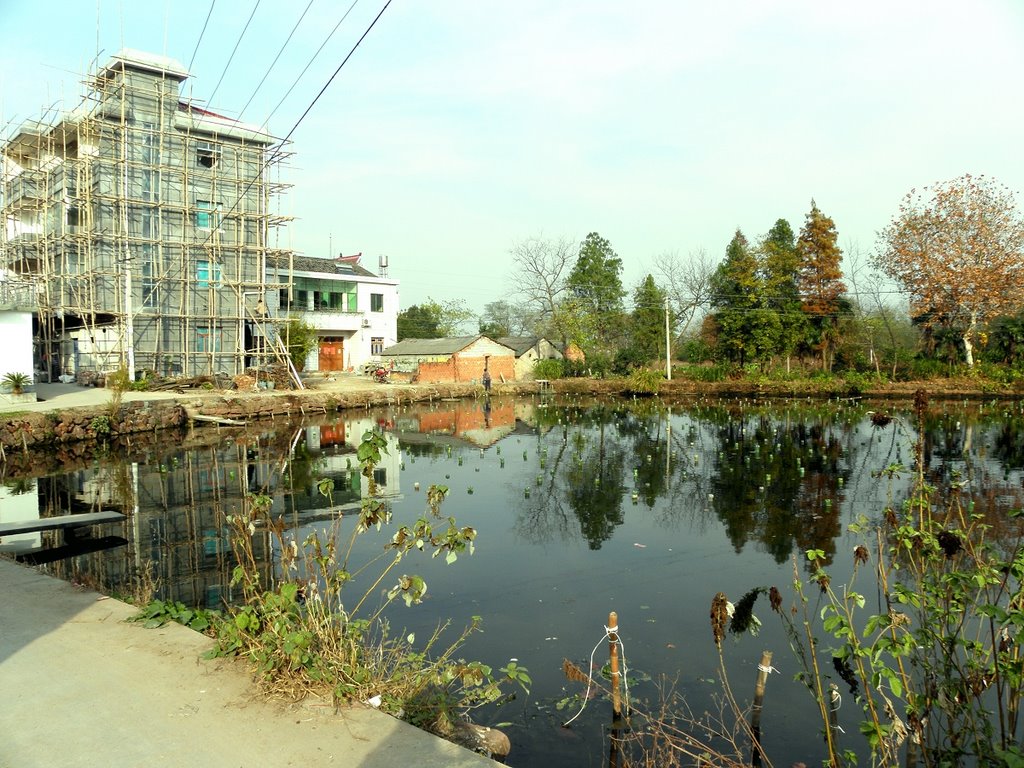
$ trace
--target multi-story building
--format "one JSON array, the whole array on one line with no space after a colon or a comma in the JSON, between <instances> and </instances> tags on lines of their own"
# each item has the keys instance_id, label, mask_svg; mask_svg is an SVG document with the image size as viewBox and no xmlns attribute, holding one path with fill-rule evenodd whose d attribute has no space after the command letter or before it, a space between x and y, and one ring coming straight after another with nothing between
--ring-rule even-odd
<instances>
[{"instance_id":1,"label":"multi-story building","mask_svg":"<svg viewBox=\"0 0 1024 768\"><path fill-rule=\"evenodd\" d=\"M244 124L184 100L181 85L190 75L178 61L153 54L122 50L90 76L82 104L48 122L25 122L0 144L2 183L0 190L0 270L11 282L32 283L36 294L34 364L47 377L92 372L152 370L161 375L229 374L269 362L279 354L266 282L268 258L283 255L272 245L279 227L287 220L274 209L285 185L275 181L284 147L265 128Z\"/></svg>"},{"instance_id":2,"label":"multi-story building","mask_svg":"<svg viewBox=\"0 0 1024 768\"><path fill-rule=\"evenodd\" d=\"M294 316L315 328L318 336L317 347L305 362L305 371L357 370L397 341L398 281L389 277L386 257L381 256L377 275L360 265L362 253L333 259L294 256L272 256L268 258L268 286L278 285L276 314Z\"/></svg>"}]
</instances>

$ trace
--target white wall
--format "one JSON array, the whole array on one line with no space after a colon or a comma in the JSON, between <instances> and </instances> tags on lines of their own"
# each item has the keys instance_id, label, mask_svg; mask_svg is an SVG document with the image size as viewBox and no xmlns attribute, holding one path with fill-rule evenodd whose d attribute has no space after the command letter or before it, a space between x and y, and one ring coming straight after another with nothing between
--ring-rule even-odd
<instances>
[{"instance_id":1,"label":"white wall","mask_svg":"<svg viewBox=\"0 0 1024 768\"><path fill-rule=\"evenodd\" d=\"M30 312L10 310L0 310L0 379L8 373L24 373L34 379L32 344L32 316Z\"/></svg>"}]
</instances>

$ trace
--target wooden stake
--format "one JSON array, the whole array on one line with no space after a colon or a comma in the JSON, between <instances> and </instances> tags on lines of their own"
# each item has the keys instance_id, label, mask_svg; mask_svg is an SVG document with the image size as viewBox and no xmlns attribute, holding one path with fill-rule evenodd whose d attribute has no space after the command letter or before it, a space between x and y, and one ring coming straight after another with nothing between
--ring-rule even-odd
<instances>
[{"instance_id":1,"label":"wooden stake","mask_svg":"<svg viewBox=\"0 0 1024 768\"><path fill-rule=\"evenodd\" d=\"M617 613L613 611L609 613L608 628L612 696L613 714L616 719L621 717L620 682L617 628Z\"/></svg>"},{"instance_id":2,"label":"wooden stake","mask_svg":"<svg viewBox=\"0 0 1024 768\"><path fill-rule=\"evenodd\" d=\"M762 765L763 753L761 746L761 719L766 682L771 669L772 652L765 650L762 654L755 685L755 691L751 714L752 748L751 765L757 768Z\"/></svg>"}]
</instances>

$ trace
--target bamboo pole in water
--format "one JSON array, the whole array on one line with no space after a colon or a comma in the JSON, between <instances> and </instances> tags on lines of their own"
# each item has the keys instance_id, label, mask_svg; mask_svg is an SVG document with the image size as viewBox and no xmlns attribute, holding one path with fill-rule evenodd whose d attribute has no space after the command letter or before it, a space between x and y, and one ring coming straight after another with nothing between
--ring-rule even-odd
<instances>
[{"instance_id":1,"label":"bamboo pole in water","mask_svg":"<svg viewBox=\"0 0 1024 768\"><path fill-rule=\"evenodd\" d=\"M621 717L620 682L617 626L617 613L613 611L609 613L607 629L609 641L610 665L610 672L612 693L613 715L616 719Z\"/></svg>"},{"instance_id":2,"label":"bamboo pole in water","mask_svg":"<svg viewBox=\"0 0 1024 768\"><path fill-rule=\"evenodd\" d=\"M771 668L772 652L765 649L762 653L755 685L755 691L751 714L752 747L751 760L751 765L757 768L762 765L763 755L761 744L761 718L767 678Z\"/></svg>"}]
</instances>

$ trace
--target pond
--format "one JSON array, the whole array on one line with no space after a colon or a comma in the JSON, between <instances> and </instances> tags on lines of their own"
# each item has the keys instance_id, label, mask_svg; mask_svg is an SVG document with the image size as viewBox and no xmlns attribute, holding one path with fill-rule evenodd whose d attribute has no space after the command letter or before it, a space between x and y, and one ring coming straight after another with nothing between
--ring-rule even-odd
<instances>
[{"instance_id":1,"label":"pond","mask_svg":"<svg viewBox=\"0 0 1024 768\"><path fill-rule=\"evenodd\" d=\"M432 483L449 486L442 511L478 531L475 553L447 566L443 558L411 557L402 566L429 584L423 605L388 609L392 625L425 638L442 620L451 619L453 632L480 615L485 631L470 638L462 653L497 668L513 658L530 670L533 690L498 709L476 713L483 724L501 724L513 742L512 766L588 768L608 763L609 703L593 700L569 729L560 726L579 710L583 686L564 678L563 658L587 669L594 649L598 669L607 659L605 624L615 610L633 698L657 702L663 678L697 715L717 708L723 692L709 618L712 596L721 591L734 603L752 588L777 586L789 605L795 568L806 574L805 550L822 550L837 574L850 572L855 541L846 526L860 516L876 519L907 495L908 477L878 475L888 465L913 463L914 419L898 406L886 406L893 421L883 428L873 423L871 405L848 401L794 403L615 401L497 398L395 407L292 423L280 421L246 430L198 431L185 445L167 444L31 480L10 480L0 491L3 518L112 508L129 515L109 548L43 564L50 572L118 595L136 592L141 581L155 584L158 596L213 608L234 599L225 516L238 511L248 491L266 491L289 534L301 542L311 531L328 531L334 514L355 512L366 489L354 452L367 429L383 429L389 449L374 476L398 523L411 521L426 509L425 491ZM1024 418L1020 403L933 403L924 436L924 455L931 482L962 481L976 511L998 521L1023 502ZM741 706L749 703L763 649L775 652L763 715L764 744L777 765L818 762L824 755L815 703L794 677L798 670L786 636L764 603L755 608L763 623L759 637L731 637L722 645L729 678ZM256 535L257 550L268 575L279 561L270 535ZM390 538L388 529L362 537L356 557L368 557ZM845 733L857 734L858 709L851 703L839 712ZM330 501L316 490L321 477L335 481ZM17 546L40 544L41 534L28 534Z\"/></svg>"}]
</instances>

